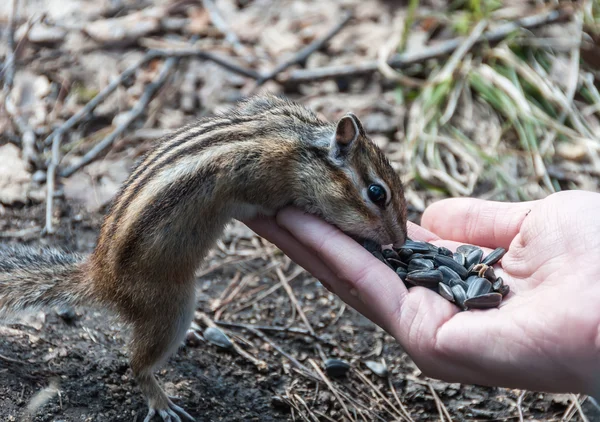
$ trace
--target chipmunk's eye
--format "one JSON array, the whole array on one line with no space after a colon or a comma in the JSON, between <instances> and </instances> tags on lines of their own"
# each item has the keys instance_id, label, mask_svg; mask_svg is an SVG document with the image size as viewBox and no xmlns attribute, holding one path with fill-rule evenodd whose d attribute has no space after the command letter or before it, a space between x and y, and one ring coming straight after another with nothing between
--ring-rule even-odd
<instances>
[{"instance_id":1,"label":"chipmunk's eye","mask_svg":"<svg viewBox=\"0 0 600 422\"><path fill-rule=\"evenodd\" d=\"M386 191L381 185L377 184L371 184L368 188L368 196L371 201L382 208L385 205L386 199Z\"/></svg>"}]
</instances>

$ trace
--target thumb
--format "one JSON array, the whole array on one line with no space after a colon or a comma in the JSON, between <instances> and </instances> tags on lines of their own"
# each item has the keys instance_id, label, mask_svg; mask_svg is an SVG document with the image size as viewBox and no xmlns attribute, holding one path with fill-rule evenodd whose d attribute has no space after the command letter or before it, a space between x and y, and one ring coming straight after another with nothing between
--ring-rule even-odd
<instances>
[{"instance_id":1,"label":"thumb","mask_svg":"<svg viewBox=\"0 0 600 422\"><path fill-rule=\"evenodd\" d=\"M507 249L514 238L518 233L525 218L538 201L534 201L518 203L507 203L468 198L454 198L437 202L428 207L423 214L421 222L422 226L444 239L463 243L467 243L490 248L502 247Z\"/></svg>"}]
</instances>

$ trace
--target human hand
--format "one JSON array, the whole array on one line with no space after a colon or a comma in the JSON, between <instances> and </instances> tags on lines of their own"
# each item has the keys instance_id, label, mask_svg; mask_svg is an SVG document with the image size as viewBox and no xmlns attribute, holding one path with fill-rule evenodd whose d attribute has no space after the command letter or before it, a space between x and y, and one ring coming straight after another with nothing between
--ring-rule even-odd
<instances>
[{"instance_id":1,"label":"human hand","mask_svg":"<svg viewBox=\"0 0 600 422\"><path fill-rule=\"evenodd\" d=\"M426 375L446 381L529 389L538 391L579 392L598 396L600 392L600 193L570 191L552 195L542 200L522 203L500 203L471 199L450 199L433 204L424 213L421 227L409 223L409 237L454 249L460 244L472 244L487 248L504 247L507 252L496 271L512 289L498 309L459 312L458 308L428 289L417 287L407 290L396 274L342 232L315 217L294 209L284 209L273 219L255 220L246 223L256 232L275 243L291 258L309 271L329 289L353 307L389 332L397 340Z\"/></svg>"}]
</instances>

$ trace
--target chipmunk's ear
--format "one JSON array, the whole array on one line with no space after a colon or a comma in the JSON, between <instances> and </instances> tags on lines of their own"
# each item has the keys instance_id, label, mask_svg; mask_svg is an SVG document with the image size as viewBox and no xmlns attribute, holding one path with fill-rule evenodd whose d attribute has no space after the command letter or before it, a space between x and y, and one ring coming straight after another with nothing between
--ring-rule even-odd
<instances>
[{"instance_id":1,"label":"chipmunk's ear","mask_svg":"<svg viewBox=\"0 0 600 422\"><path fill-rule=\"evenodd\" d=\"M345 154L360 135L364 133L361 123L355 115L351 113L348 113L338 121L334 138L332 143L331 150L334 157L339 158Z\"/></svg>"}]
</instances>

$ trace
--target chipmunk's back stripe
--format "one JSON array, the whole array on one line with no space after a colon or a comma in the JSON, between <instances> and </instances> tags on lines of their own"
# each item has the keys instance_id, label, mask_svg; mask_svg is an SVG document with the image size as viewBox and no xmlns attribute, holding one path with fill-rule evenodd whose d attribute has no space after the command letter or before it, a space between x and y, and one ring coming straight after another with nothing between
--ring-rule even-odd
<instances>
[{"instance_id":1,"label":"chipmunk's back stripe","mask_svg":"<svg viewBox=\"0 0 600 422\"><path fill-rule=\"evenodd\" d=\"M218 120L213 120L199 121L191 125L189 125L177 131L164 140L161 145L154 150L149 152L144 158L136 167L130 176L124 184L116 199L118 201L124 192L136 181L139 176L156 162L163 155L170 149L176 148L181 144L186 142L192 138L206 132L243 121L251 120L254 117L249 117L245 119L237 119L234 121L228 117L224 117Z\"/></svg>"},{"instance_id":2,"label":"chipmunk's back stripe","mask_svg":"<svg viewBox=\"0 0 600 422\"><path fill-rule=\"evenodd\" d=\"M131 184L123 193L118 201L111 224L113 224L109 231L110 236L113 235L125 211L137 196L143 187L159 173L164 168L171 165L180 158L199 154L208 147L212 148L230 141L233 136L237 142L254 139L257 133L253 131L248 132L246 126L240 125L238 131L232 130L231 125L227 124L225 129L221 126L221 130L214 130L208 133L202 133L177 142L177 147L165 152L161 155L154 158L153 166L148 166L146 172L139 175L133 184Z\"/></svg>"}]
</instances>

